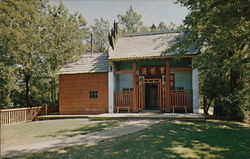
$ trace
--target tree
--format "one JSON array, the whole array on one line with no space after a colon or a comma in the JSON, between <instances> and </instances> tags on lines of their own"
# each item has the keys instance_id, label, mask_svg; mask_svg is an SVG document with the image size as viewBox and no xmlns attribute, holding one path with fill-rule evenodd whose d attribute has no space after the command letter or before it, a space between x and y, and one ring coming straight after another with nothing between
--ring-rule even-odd
<instances>
[{"instance_id":1,"label":"tree","mask_svg":"<svg viewBox=\"0 0 250 159\"><path fill-rule=\"evenodd\" d=\"M4 74L2 78L5 90L3 96L6 98L1 101L5 104L11 104L10 97L11 90L10 83L12 85L14 81L10 82L6 82L9 80L22 79L24 82L25 97L26 105L31 105L30 87L31 79L34 73L41 68L39 63L35 61L39 58L40 53L39 49L41 40L39 35L40 33L40 29L42 26L42 19L40 13L40 8L43 3L38 1L19 1L9 0L7 1L1 1L0 7L1 7L1 36L1 53L3 58L1 72Z\"/></svg>"},{"instance_id":2,"label":"tree","mask_svg":"<svg viewBox=\"0 0 250 159\"><path fill-rule=\"evenodd\" d=\"M47 22L42 34L43 42L43 58L44 56L43 64L46 69L45 76L49 79L50 89L50 103L53 105L57 105L58 97L58 72L60 68L64 66L64 65L77 59L80 55L84 53L86 48L83 42L86 38L87 34L86 22L82 15L77 13L71 15L68 11L64 6L61 1L58 7L48 5L47 8L48 11L46 15Z\"/></svg>"},{"instance_id":3,"label":"tree","mask_svg":"<svg viewBox=\"0 0 250 159\"><path fill-rule=\"evenodd\" d=\"M95 23L92 25L91 26L91 32L93 33L94 41L95 44L94 47L95 48L94 51L102 52L105 51L105 50L107 46L107 40L108 34L110 30L110 23L102 17L99 19L95 19Z\"/></svg>"},{"instance_id":4,"label":"tree","mask_svg":"<svg viewBox=\"0 0 250 159\"><path fill-rule=\"evenodd\" d=\"M70 14L62 3L57 7L52 7L48 5L46 1L28 0L19 1L13 0L6 0L0 2L0 88L1 95L0 100L0 104L5 107L20 106L28 106L50 102L50 104L57 103L58 82L57 77L58 70L64 65L76 59L81 54L85 52L85 46L83 42L86 36L86 22L82 16L78 14Z\"/></svg>"},{"instance_id":5,"label":"tree","mask_svg":"<svg viewBox=\"0 0 250 159\"><path fill-rule=\"evenodd\" d=\"M158 30L162 31L167 30L167 25L162 21L161 21L158 26Z\"/></svg>"},{"instance_id":6,"label":"tree","mask_svg":"<svg viewBox=\"0 0 250 159\"><path fill-rule=\"evenodd\" d=\"M139 32L141 27L143 27L142 15L139 14L135 12L135 11L132 6L132 4L129 9L126 11L125 15L119 14L117 15L119 24L121 24L124 32L127 34L130 33L134 33Z\"/></svg>"},{"instance_id":7,"label":"tree","mask_svg":"<svg viewBox=\"0 0 250 159\"><path fill-rule=\"evenodd\" d=\"M205 98L213 101L214 105L214 114L218 116L228 117L232 119L242 120L244 116L244 112L249 104L249 100L245 100L250 96L245 92L249 92L249 84L248 86L249 78L249 71L247 71L249 68L249 26L250 22L249 17L249 2L245 0L228 1L216 0L205 1L201 0L196 1L188 0L177 0L191 11L184 21L185 28L183 29L184 35L178 39L178 43L169 50L178 50L182 56L191 45L195 45L199 48L202 48L201 53L194 61L195 65L199 67L201 75L200 77L202 94Z\"/></svg>"},{"instance_id":8,"label":"tree","mask_svg":"<svg viewBox=\"0 0 250 159\"><path fill-rule=\"evenodd\" d=\"M170 30L180 30L184 27L181 25L177 25L171 22L169 23L171 24L166 25L168 24L166 24L162 21L161 21L158 26L157 28L159 31Z\"/></svg>"}]
</instances>

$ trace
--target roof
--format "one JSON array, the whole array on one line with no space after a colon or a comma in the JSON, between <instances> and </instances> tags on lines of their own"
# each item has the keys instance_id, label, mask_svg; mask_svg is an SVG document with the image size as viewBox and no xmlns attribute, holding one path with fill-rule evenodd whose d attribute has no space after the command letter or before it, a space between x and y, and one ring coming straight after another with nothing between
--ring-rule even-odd
<instances>
[{"instance_id":1,"label":"roof","mask_svg":"<svg viewBox=\"0 0 250 159\"><path fill-rule=\"evenodd\" d=\"M166 57L166 56L175 54L176 53L163 54L163 52L176 42L176 38L181 35L181 33L177 31L163 31L161 32L137 33L130 37L126 37L120 38L117 41L115 45L114 50L110 47L109 50L109 58L107 58L111 61L128 60L146 59L157 58ZM192 55L197 53L197 49L193 47L188 50L186 54L188 55Z\"/></svg>"},{"instance_id":2,"label":"roof","mask_svg":"<svg viewBox=\"0 0 250 159\"><path fill-rule=\"evenodd\" d=\"M82 55L78 61L71 63L67 65L60 69L59 74L69 74L86 73L104 72L108 72L108 68L107 53L93 53L93 56L90 55L92 54L86 54Z\"/></svg>"}]
</instances>

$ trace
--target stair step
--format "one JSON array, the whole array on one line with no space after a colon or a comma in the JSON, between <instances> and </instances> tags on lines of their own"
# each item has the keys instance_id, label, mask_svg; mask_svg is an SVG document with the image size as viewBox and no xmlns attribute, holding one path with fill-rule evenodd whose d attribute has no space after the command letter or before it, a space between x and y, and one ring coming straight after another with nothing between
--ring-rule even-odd
<instances>
[{"instance_id":1,"label":"stair step","mask_svg":"<svg viewBox=\"0 0 250 159\"><path fill-rule=\"evenodd\" d=\"M140 113L162 113L162 111L160 110L144 110Z\"/></svg>"}]
</instances>

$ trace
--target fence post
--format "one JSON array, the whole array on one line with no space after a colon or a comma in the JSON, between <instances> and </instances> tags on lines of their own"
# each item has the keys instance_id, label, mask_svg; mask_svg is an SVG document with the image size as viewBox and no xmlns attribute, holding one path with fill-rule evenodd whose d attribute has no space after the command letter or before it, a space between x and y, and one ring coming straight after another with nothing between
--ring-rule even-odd
<instances>
[{"instance_id":1,"label":"fence post","mask_svg":"<svg viewBox=\"0 0 250 159\"><path fill-rule=\"evenodd\" d=\"M9 110L8 112L8 124L12 123L11 122L10 119L11 121L11 115Z\"/></svg>"},{"instance_id":2,"label":"fence post","mask_svg":"<svg viewBox=\"0 0 250 159\"><path fill-rule=\"evenodd\" d=\"M27 122L27 109L25 109L25 113L23 114L25 114L24 119L25 117L25 122Z\"/></svg>"}]
</instances>

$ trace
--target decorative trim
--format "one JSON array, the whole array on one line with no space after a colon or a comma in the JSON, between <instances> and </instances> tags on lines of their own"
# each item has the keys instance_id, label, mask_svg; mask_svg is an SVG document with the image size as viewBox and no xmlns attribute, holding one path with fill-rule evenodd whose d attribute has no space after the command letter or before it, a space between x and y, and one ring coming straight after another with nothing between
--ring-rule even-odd
<instances>
[{"instance_id":1,"label":"decorative trim","mask_svg":"<svg viewBox=\"0 0 250 159\"><path fill-rule=\"evenodd\" d=\"M113 73L116 75L119 74L132 74L134 72L132 71L117 71Z\"/></svg>"},{"instance_id":2,"label":"decorative trim","mask_svg":"<svg viewBox=\"0 0 250 159\"><path fill-rule=\"evenodd\" d=\"M141 60L145 60L150 59L148 60L155 59L153 60L158 59L164 59L173 58L175 57L171 55L168 55L164 56L152 56L136 57L122 57L112 58L112 57L107 60L110 61L116 62L123 61L132 61ZM196 54L192 54L188 55L185 55L182 57L187 58L193 58L191 57L196 56Z\"/></svg>"}]
</instances>

